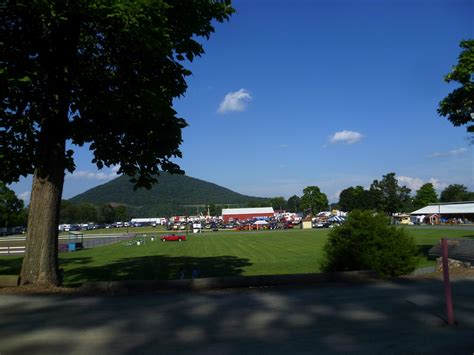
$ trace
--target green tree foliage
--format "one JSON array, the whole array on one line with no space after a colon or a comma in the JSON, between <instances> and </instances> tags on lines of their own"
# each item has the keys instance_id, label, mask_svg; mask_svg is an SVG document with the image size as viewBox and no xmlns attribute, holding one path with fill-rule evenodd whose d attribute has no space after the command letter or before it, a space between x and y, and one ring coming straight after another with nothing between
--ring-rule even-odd
<instances>
[{"instance_id":1,"label":"green tree foliage","mask_svg":"<svg viewBox=\"0 0 474 355\"><path fill-rule=\"evenodd\" d=\"M373 270L379 273L382 277L403 275L412 272L416 267L418 259L416 255L417 249L413 238L402 229L389 225L386 216L379 214L374 214L370 211L359 211L355 210L349 214L347 221L341 226L337 227L330 232L328 240L323 249L323 257L321 264L323 270L328 271Z\"/></svg>"},{"instance_id":2,"label":"green tree foliage","mask_svg":"<svg viewBox=\"0 0 474 355\"><path fill-rule=\"evenodd\" d=\"M463 185L459 184L453 184L446 187L441 193L440 198L440 202L453 202L470 201L474 201L474 192L468 191L467 187Z\"/></svg>"},{"instance_id":3,"label":"green tree foliage","mask_svg":"<svg viewBox=\"0 0 474 355\"><path fill-rule=\"evenodd\" d=\"M438 201L438 197L436 192L432 183L427 183L423 185L422 185L419 190L417 190L415 197L413 201L413 205L414 209L419 209L431 203L434 203Z\"/></svg>"},{"instance_id":4,"label":"green tree foliage","mask_svg":"<svg viewBox=\"0 0 474 355\"><path fill-rule=\"evenodd\" d=\"M14 191L10 189L2 182L0 182L0 227L4 227L23 226L25 222L25 216L26 212L25 210L23 201L17 197Z\"/></svg>"},{"instance_id":5,"label":"green tree foliage","mask_svg":"<svg viewBox=\"0 0 474 355\"><path fill-rule=\"evenodd\" d=\"M99 207L98 212L98 222L101 223L112 223L118 221L115 214L115 209L109 204L104 204Z\"/></svg>"},{"instance_id":6,"label":"green tree foliage","mask_svg":"<svg viewBox=\"0 0 474 355\"><path fill-rule=\"evenodd\" d=\"M286 210L287 206L287 202L284 197L275 197L270 199L270 206L273 207L274 210Z\"/></svg>"},{"instance_id":7,"label":"green tree foliage","mask_svg":"<svg viewBox=\"0 0 474 355\"><path fill-rule=\"evenodd\" d=\"M119 221L128 221L130 218L130 214L125 206L113 206L109 204L105 204L101 206L97 206L91 203L84 202L80 203L72 203L64 199L61 204L60 222L69 224L94 222L95 223L111 223Z\"/></svg>"},{"instance_id":8,"label":"green tree foliage","mask_svg":"<svg viewBox=\"0 0 474 355\"><path fill-rule=\"evenodd\" d=\"M270 204L271 203L267 200L257 199L253 199L249 201L248 201L246 205L250 208L264 207L268 207Z\"/></svg>"},{"instance_id":9,"label":"green tree foliage","mask_svg":"<svg viewBox=\"0 0 474 355\"><path fill-rule=\"evenodd\" d=\"M372 197L370 191L366 190L361 186L347 188L341 191L339 198L339 207L341 210L349 212L356 209L363 210L373 209L374 205Z\"/></svg>"},{"instance_id":10,"label":"green tree foliage","mask_svg":"<svg viewBox=\"0 0 474 355\"><path fill-rule=\"evenodd\" d=\"M301 211L301 199L299 196L295 195L294 195L290 197L287 202L287 208L289 212L296 213Z\"/></svg>"},{"instance_id":11,"label":"green tree foliage","mask_svg":"<svg viewBox=\"0 0 474 355\"><path fill-rule=\"evenodd\" d=\"M399 186L399 185L394 173L390 173L383 176L381 181L374 180L370 188L371 197L373 200L374 206L376 210L390 214L397 212L407 212L412 210L412 203L410 194L411 190L405 186Z\"/></svg>"},{"instance_id":12,"label":"green tree foliage","mask_svg":"<svg viewBox=\"0 0 474 355\"><path fill-rule=\"evenodd\" d=\"M1 134L0 139L0 180L9 183L24 175L33 174L33 184L29 215L27 247L21 274L22 283L54 285L59 283L57 248L57 230L65 170L74 171L73 150L66 150L66 140L80 146L88 143L97 167L118 165L120 174L128 175L136 187L150 187L161 170L178 173L183 172L171 158L181 157L180 145L182 141L181 131L188 123L173 110L173 100L183 95L187 87L185 80L191 73L183 64L203 54L203 47L198 41L202 38L208 39L214 30L213 23L226 21L233 12L229 1L198 0L136 0L78 0L74 1L52 0L4 0L0 6L0 97Z\"/></svg>"},{"instance_id":13,"label":"green tree foliage","mask_svg":"<svg viewBox=\"0 0 474 355\"><path fill-rule=\"evenodd\" d=\"M474 69L474 40L465 40L460 42L460 46L462 50L459 56L457 65L455 65L450 73L445 76L444 80L449 83L453 81L461 85L454 90L445 98L439 103L438 113L442 116L446 117L454 126L458 126L467 125L467 132L474 133Z\"/></svg>"},{"instance_id":14,"label":"green tree foliage","mask_svg":"<svg viewBox=\"0 0 474 355\"><path fill-rule=\"evenodd\" d=\"M315 186L307 186L303 191L303 195L301 199L301 208L306 211L310 211L311 214L314 215L328 207L328 200L326 195L320 191L319 187Z\"/></svg>"},{"instance_id":15,"label":"green tree foliage","mask_svg":"<svg viewBox=\"0 0 474 355\"><path fill-rule=\"evenodd\" d=\"M129 214L126 206L121 205L114 208L116 221L127 221L131 218L129 218Z\"/></svg>"},{"instance_id":16,"label":"green tree foliage","mask_svg":"<svg viewBox=\"0 0 474 355\"><path fill-rule=\"evenodd\" d=\"M221 22L229 18L233 10L228 1L197 0L149 1L104 0L50 1L33 0L23 1L6 0L0 8L0 22L2 27L0 81L1 94L0 111L4 131L1 137L2 177L6 182L15 181L22 175L33 173L38 166L45 139L55 145L68 139L80 146L89 142L94 156L93 162L100 168L104 166L120 165L119 172L134 177L135 186L151 186L160 168L165 171L182 172L170 158L180 156L181 131L187 124L172 108L173 99L183 95L187 87L185 78L192 73L182 64L204 54L203 46L198 42L199 37L209 38L214 29L212 20ZM73 171L72 151L63 151L66 163L59 168Z\"/></svg>"},{"instance_id":17,"label":"green tree foliage","mask_svg":"<svg viewBox=\"0 0 474 355\"><path fill-rule=\"evenodd\" d=\"M222 207L221 205L217 205L213 203L209 203L211 204L208 204L208 208L210 216L220 216L222 211Z\"/></svg>"}]
</instances>

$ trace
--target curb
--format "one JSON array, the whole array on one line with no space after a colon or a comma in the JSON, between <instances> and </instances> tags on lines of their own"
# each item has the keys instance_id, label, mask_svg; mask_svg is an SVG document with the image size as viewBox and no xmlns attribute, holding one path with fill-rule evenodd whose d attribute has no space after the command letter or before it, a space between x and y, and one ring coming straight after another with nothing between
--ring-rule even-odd
<instances>
[{"instance_id":1,"label":"curb","mask_svg":"<svg viewBox=\"0 0 474 355\"><path fill-rule=\"evenodd\" d=\"M366 270L362 271L356 271L310 274L272 275L246 276L217 277L177 280L135 280L86 282L80 288L85 291L101 291L112 292L132 290L142 291L147 290L151 291L156 290L185 290L189 291L234 288L262 287L271 286L308 285L338 282L356 283L373 281L377 279L377 274L373 271Z\"/></svg>"}]
</instances>

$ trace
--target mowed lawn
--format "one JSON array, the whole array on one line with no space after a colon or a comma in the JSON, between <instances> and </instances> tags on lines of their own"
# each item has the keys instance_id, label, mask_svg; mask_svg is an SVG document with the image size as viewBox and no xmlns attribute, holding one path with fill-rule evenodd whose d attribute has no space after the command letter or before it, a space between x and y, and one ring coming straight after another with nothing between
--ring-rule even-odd
<instances>
[{"instance_id":1,"label":"mowed lawn","mask_svg":"<svg viewBox=\"0 0 474 355\"><path fill-rule=\"evenodd\" d=\"M141 245L128 245L124 242L92 249L60 254L60 267L65 270L65 285L75 285L87 281L139 279L176 279L180 270L184 270L187 279L194 269L199 270L200 277L217 276L289 274L300 273L312 273L320 271L319 265L323 246L326 241L329 230L291 230L287 231L238 232L231 231L221 232L208 232L201 235L189 235L189 240L185 242L163 242L150 240L150 235L140 238L146 241ZM413 235L420 249L420 267L434 264L426 258L427 252L441 237L456 238L474 238L474 231L433 228L407 228L408 232ZM0 274L12 274L19 273L21 265L21 257L1 257L0 262Z\"/></svg>"}]
</instances>

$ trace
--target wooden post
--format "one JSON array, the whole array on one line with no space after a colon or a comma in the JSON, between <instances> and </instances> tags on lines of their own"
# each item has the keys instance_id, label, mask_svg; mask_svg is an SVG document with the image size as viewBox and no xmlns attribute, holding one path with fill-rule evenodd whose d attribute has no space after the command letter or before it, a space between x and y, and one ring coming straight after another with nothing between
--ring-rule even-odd
<instances>
[{"instance_id":1,"label":"wooden post","mask_svg":"<svg viewBox=\"0 0 474 355\"><path fill-rule=\"evenodd\" d=\"M442 238L441 242L442 250L443 275L445 294L446 305L448 321L448 325L454 325L454 317L452 300L451 287L449 276L448 250L448 244L446 238Z\"/></svg>"}]
</instances>

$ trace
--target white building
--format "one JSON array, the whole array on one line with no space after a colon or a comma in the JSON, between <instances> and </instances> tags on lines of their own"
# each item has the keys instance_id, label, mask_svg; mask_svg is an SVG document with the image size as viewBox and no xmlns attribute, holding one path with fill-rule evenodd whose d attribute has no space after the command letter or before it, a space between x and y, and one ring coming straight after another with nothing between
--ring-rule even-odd
<instances>
[{"instance_id":1,"label":"white building","mask_svg":"<svg viewBox=\"0 0 474 355\"><path fill-rule=\"evenodd\" d=\"M413 220L423 221L430 224L436 224L440 222L453 221L456 223L474 222L474 201L466 201L462 202L440 203L434 203L412 212L410 215Z\"/></svg>"}]
</instances>

